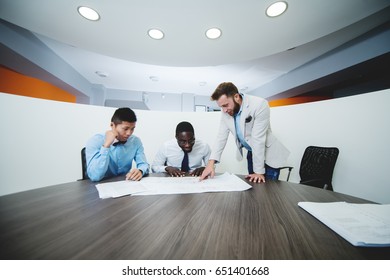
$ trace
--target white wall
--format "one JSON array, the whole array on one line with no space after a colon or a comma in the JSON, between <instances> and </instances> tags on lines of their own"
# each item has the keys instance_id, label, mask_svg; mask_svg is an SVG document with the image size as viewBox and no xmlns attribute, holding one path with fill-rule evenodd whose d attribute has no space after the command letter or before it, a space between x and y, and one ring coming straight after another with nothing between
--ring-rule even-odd
<instances>
[{"instance_id":1,"label":"white wall","mask_svg":"<svg viewBox=\"0 0 390 280\"><path fill-rule=\"evenodd\" d=\"M339 147L340 153L335 169L333 183L335 191L357 196L381 203L390 203L389 168L390 149L388 144L390 140L389 124L390 116L390 90L326 101L273 108L271 110L271 122L273 131L292 152L288 163L294 167L290 181L299 182L298 171L301 157L306 146L313 145ZM77 180L81 177L80 151L89 137L98 132L103 132L109 128L110 120L115 108L58 102L5 94L0 94L0 126L2 133L0 140L0 195ZM193 112L169 112L136 110L138 120L135 134L142 139L148 160L150 163L162 142L173 137L176 124L183 120L189 121L195 126L196 137L213 144L219 123L220 112L197 113ZM217 171L227 171L240 174L246 174L246 161L237 162L235 146L230 136L229 142Z\"/></svg>"},{"instance_id":2,"label":"white wall","mask_svg":"<svg viewBox=\"0 0 390 280\"><path fill-rule=\"evenodd\" d=\"M335 168L333 179L333 184L335 191L363 198L381 203L390 203L390 167L389 163L390 155L390 89L382 91L318 102L296 105L271 108L271 115L272 127L275 133L287 146L291 152L288 163L294 167L290 181L299 182L299 164L305 148L310 145L325 146L336 146L341 150Z\"/></svg>"},{"instance_id":3,"label":"white wall","mask_svg":"<svg viewBox=\"0 0 390 280\"><path fill-rule=\"evenodd\" d=\"M109 129L110 121L115 108L52 101L0 93L0 128L2 132L0 139L0 195L12 193L76 180L81 178L81 169L80 150L91 136ZM183 120L188 120L193 124L197 138L207 141L211 145L215 137L220 115L218 113L170 112L135 110L138 120L135 135L140 136L144 144L147 159L150 163L162 142L173 137L177 123ZM228 169L230 153L235 156L233 140L227 144L232 147L224 154L225 161L217 169ZM237 165L229 168L229 172L240 173L245 172L245 165Z\"/></svg>"}]
</instances>

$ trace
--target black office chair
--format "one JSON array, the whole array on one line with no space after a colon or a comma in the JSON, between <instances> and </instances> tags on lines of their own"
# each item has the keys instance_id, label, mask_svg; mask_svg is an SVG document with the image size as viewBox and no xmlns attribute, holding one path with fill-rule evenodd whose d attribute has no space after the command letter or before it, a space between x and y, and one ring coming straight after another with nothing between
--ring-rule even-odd
<instances>
[{"instance_id":1,"label":"black office chair","mask_svg":"<svg viewBox=\"0 0 390 280\"><path fill-rule=\"evenodd\" d=\"M286 181L289 181L290 175L293 168L294 167L289 166L286 166L278 168L279 170L280 171L284 169L288 169L288 173Z\"/></svg>"},{"instance_id":2,"label":"black office chair","mask_svg":"<svg viewBox=\"0 0 390 280\"><path fill-rule=\"evenodd\" d=\"M87 174L87 167L85 151L85 147L83 147L81 151L81 155L82 171L82 178L81 180L89 179L88 175Z\"/></svg>"},{"instance_id":3,"label":"black office chair","mask_svg":"<svg viewBox=\"0 0 390 280\"><path fill-rule=\"evenodd\" d=\"M322 188L328 190L333 190L332 181L333 173L337 158L339 153L339 149L335 147L324 147L310 146L306 148L302 158L299 172L301 179L300 183L305 185L309 185L315 187Z\"/></svg>"}]
</instances>

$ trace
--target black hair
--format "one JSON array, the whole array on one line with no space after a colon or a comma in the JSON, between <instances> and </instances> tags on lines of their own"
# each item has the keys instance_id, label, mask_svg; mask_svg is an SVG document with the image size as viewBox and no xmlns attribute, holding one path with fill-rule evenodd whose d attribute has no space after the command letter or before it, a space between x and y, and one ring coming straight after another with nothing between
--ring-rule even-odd
<instances>
[{"instance_id":1,"label":"black hair","mask_svg":"<svg viewBox=\"0 0 390 280\"><path fill-rule=\"evenodd\" d=\"M133 110L129 108L125 107L124 108L120 108L116 110L112 117L111 122L112 122L116 125L122 123L123 121L127 122L132 123L136 122L137 120L136 116Z\"/></svg>"},{"instance_id":2,"label":"black hair","mask_svg":"<svg viewBox=\"0 0 390 280\"><path fill-rule=\"evenodd\" d=\"M182 121L184 122L181 122L177 125L176 130L176 135L177 135L182 132L192 132L194 135L194 129L190 122Z\"/></svg>"}]
</instances>

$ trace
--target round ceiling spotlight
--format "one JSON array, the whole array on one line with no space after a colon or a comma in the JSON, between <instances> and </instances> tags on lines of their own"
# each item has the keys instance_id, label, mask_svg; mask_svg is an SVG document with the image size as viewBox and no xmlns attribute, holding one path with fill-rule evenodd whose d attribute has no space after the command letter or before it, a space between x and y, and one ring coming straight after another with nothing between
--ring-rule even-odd
<instances>
[{"instance_id":1,"label":"round ceiling spotlight","mask_svg":"<svg viewBox=\"0 0 390 280\"><path fill-rule=\"evenodd\" d=\"M206 31L206 37L210 39L215 39L219 38L222 34L222 31L218 28L211 28Z\"/></svg>"},{"instance_id":2,"label":"round ceiling spotlight","mask_svg":"<svg viewBox=\"0 0 390 280\"><path fill-rule=\"evenodd\" d=\"M96 21L100 19L100 14L99 16L98 12L91 8L84 6L79 6L77 9L80 15L87 19L92 21Z\"/></svg>"},{"instance_id":3,"label":"round ceiling spotlight","mask_svg":"<svg viewBox=\"0 0 390 280\"><path fill-rule=\"evenodd\" d=\"M280 1L272 4L268 7L266 11L266 15L270 17L276 17L282 14L286 11L288 6L287 3L288 2Z\"/></svg>"},{"instance_id":4,"label":"round ceiling spotlight","mask_svg":"<svg viewBox=\"0 0 390 280\"><path fill-rule=\"evenodd\" d=\"M156 40L159 40L163 38L164 37L164 33L161 30L157 29L151 29L148 31L148 35L152 38Z\"/></svg>"}]
</instances>

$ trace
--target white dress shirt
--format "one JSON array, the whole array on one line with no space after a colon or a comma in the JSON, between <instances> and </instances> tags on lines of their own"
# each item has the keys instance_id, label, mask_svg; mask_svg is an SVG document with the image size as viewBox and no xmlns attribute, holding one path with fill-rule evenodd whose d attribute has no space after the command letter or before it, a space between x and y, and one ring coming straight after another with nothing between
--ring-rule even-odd
<instances>
[{"instance_id":1,"label":"white dress shirt","mask_svg":"<svg viewBox=\"0 0 390 280\"><path fill-rule=\"evenodd\" d=\"M165 168L168 166L176 167L176 168L180 169L184 155L184 152L178 144L176 137L164 143L160 148L156 155L151 167L152 172L157 173L166 172ZM195 169L206 165L209 159L211 152L211 150L208 144L200 140L196 139L191 152L188 154L190 171L196 170Z\"/></svg>"}]
</instances>

